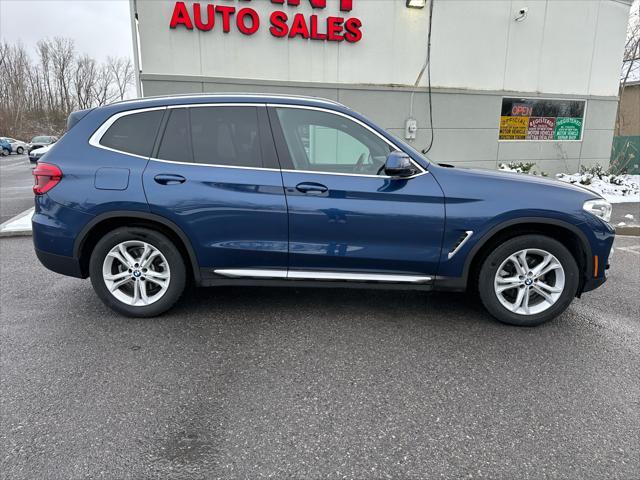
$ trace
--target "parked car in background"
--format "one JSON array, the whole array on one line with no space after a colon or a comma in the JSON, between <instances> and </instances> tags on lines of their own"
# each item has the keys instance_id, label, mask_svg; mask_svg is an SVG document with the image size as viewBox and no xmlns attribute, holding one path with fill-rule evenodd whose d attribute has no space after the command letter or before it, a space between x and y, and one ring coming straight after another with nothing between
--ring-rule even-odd
<instances>
[{"instance_id":1,"label":"parked car in background","mask_svg":"<svg viewBox=\"0 0 640 480\"><path fill-rule=\"evenodd\" d=\"M28 150L30 154L32 150L46 146L50 145L58 141L58 138L55 136L35 136L28 145Z\"/></svg>"},{"instance_id":2,"label":"parked car in background","mask_svg":"<svg viewBox=\"0 0 640 480\"><path fill-rule=\"evenodd\" d=\"M0 137L0 154L3 156L9 155L12 151L12 147L8 140L4 137Z\"/></svg>"},{"instance_id":3,"label":"parked car in background","mask_svg":"<svg viewBox=\"0 0 640 480\"><path fill-rule=\"evenodd\" d=\"M48 146L38 148L30 151L29 156L29 160L31 163L35 163L52 148L53 144Z\"/></svg>"},{"instance_id":4,"label":"parked car in background","mask_svg":"<svg viewBox=\"0 0 640 480\"><path fill-rule=\"evenodd\" d=\"M169 97L120 102L85 113L34 169L35 214L32 219L35 250L40 261L54 272L90 279L96 292L105 304L124 315L142 317L157 316L174 305L191 279L197 286L257 285L477 291L488 311L501 322L524 326L538 325L561 314L575 298L604 284L615 233L610 224L611 205L594 192L573 185L532 176L449 167L433 163L404 142L347 107L333 101L291 96L223 94Z\"/></svg>"},{"instance_id":5,"label":"parked car in background","mask_svg":"<svg viewBox=\"0 0 640 480\"><path fill-rule=\"evenodd\" d=\"M24 153L28 148L26 143L16 139L11 138L7 138L12 147L12 152L20 155Z\"/></svg>"}]
</instances>

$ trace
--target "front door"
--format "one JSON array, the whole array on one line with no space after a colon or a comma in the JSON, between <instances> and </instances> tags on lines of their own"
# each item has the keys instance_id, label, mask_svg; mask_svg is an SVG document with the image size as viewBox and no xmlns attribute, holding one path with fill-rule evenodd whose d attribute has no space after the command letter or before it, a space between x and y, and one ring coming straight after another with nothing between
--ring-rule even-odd
<instances>
[{"instance_id":1,"label":"front door","mask_svg":"<svg viewBox=\"0 0 640 480\"><path fill-rule=\"evenodd\" d=\"M407 281L427 281L437 273L444 225L444 210L443 193L434 178L423 169L419 169L414 177L409 179L391 178L383 174L383 167L387 155L397 147L365 124L339 112L314 108L275 106L270 108L269 113L283 172L283 178L289 213L289 278L298 278Z\"/></svg>"},{"instance_id":2,"label":"front door","mask_svg":"<svg viewBox=\"0 0 640 480\"><path fill-rule=\"evenodd\" d=\"M151 210L177 224L189 237L201 267L223 273L237 269L258 270L262 269L286 271L288 251L287 211L283 187L267 116L266 107L257 105L228 105L206 106L191 105L187 108L169 108L163 125L161 139L144 173L144 187Z\"/></svg>"}]
</instances>

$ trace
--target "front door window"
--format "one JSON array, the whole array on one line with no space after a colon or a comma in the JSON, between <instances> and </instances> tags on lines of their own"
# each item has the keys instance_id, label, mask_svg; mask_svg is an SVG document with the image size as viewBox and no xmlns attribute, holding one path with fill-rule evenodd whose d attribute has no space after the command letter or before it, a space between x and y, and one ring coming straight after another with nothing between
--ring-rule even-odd
<instances>
[{"instance_id":1,"label":"front door window","mask_svg":"<svg viewBox=\"0 0 640 480\"><path fill-rule=\"evenodd\" d=\"M276 108L277 113L294 169L299 170L332 173L378 175L381 171L387 156L393 149L387 142L359 124L345 117L321 111L291 108Z\"/></svg>"}]
</instances>

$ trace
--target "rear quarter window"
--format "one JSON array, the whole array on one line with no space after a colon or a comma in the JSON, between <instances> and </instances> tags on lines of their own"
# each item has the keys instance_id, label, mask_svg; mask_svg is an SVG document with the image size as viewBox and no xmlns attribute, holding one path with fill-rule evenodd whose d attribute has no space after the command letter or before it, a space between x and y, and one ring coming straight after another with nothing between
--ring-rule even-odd
<instances>
[{"instance_id":1,"label":"rear quarter window","mask_svg":"<svg viewBox=\"0 0 640 480\"><path fill-rule=\"evenodd\" d=\"M113 123L101 138L100 145L123 152L148 157L151 155L159 126L163 116L164 110L155 110L144 112L131 114L120 118Z\"/></svg>"}]
</instances>

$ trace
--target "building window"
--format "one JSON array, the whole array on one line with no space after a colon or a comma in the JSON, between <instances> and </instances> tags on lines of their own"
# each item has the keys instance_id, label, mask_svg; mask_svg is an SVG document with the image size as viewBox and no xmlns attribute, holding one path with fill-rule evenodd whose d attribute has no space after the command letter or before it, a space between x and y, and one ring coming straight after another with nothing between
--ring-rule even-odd
<instances>
[{"instance_id":1,"label":"building window","mask_svg":"<svg viewBox=\"0 0 640 480\"><path fill-rule=\"evenodd\" d=\"M586 104L585 100L542 99L536 98L520 98L504 97L502 101L500 124L499 140L508 141L518 140L533 141L581 141L582 137Z\"/></svg>"}]
</instances>

